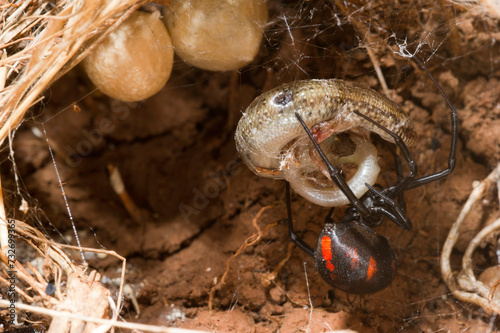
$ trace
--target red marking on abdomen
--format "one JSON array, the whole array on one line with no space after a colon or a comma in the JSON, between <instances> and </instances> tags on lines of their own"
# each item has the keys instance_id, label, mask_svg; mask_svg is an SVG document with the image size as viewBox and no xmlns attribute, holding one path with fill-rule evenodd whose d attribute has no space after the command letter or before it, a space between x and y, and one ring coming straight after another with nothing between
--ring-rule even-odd
<instances>
[{"instance_id":1,"label":"red marking on abdomen","mask_svg":"<svg viewBox=\"0 0 500 333\"><path fill-rule=\"evenodd\" d=\"M325 265L328 270L330 271L334 271L335 267L330 261L327 261Z\"/></svg>"},{"instance_id":2,"label":"red marking on abdomen","mask_svg":"<svg viewBox=\"0 0 500 333\"><path fill-rule=\"evenodd\" d=\"M336 267L330 262L332 258L331 243L331 238L327 236L323 236L321 240L321 246L322 256L323 258L326 262L325 266L329 271L333 271Z\"/></svg>"},{"instance_id":3,"label":"red marking on abdomen","mask_svg":"<svg viewBox=\"0 0 500 333\"><path fill-rule=\"evenodd\" d=\"M367 271L367 277L366 281L369 281L377 271L378 270L376 261L372 258L374 257L370 257L369 265Z\"/></svg>"},{"instance_id":4,"label":"red marking on abdomen","mask_svg":"<svg viewBox=\"0 0 500 333\"><path fill-rule=\"evenodd\" d=\"M351 259L351 270L359 266L360 262L359 261L359 256L356 248L349 248L349 249L346 254L346 258L347 257Z\"/></svg>"}]
</instances>

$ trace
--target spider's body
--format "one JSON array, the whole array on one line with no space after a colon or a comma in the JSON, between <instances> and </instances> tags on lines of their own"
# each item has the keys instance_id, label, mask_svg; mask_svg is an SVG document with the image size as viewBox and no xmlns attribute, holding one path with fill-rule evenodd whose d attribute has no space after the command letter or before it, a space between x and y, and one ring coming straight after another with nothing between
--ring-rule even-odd
<instances>
[{"instance_id":1,"label":"spider's body","mask_svg":"<svg viewBox=\"0 0 500 333\"><path fill-rule=\"evenodd\" d=\"M331 285L350 293L372 293L386 288L391 282L396 272L397 262L395 253L386 238L376 233L366 225L357 221L349 222L327 223L320 235L314 257L317 269L325 281Z\"/></svg>"},{"instance_id":2,"label":"spider's body","mask_svg":"<svg viewBox=\"0 0 500 333\"><path fill-rule=\"evenodd\" d=\"M392 137L403 154L409 167L410 172L404 178L399 157L395 153L398 181L396 185L383 189L377 189L367 184L368 191L359 199L355 196L338 169L330 163L313 135L298 113L295 114L326 166L332 180L343 192L349 200L351 205L346 211L344 216L340 221L336 222L331 219L332 208L326 218L324 228L317 240L316 251L304 241L294 232L291 209L289 185L287 183L287 205L289 232L290 240L315 259L317 269L325 281L332 286L350 293L360 294L377 292L390 285L395 275L397 267L396 255L386 238L374 232L371 227L379 225L385 217L389 219L405 230L410 230L411 222L406 216L403 195L404 191L415 188L446 177L453 171L456 161L455 157L458 137L458 116L457 112L432 75L419 59L412 58L429 76L444 98L451 111L451 132L452 138L447 168L439 172L416 179L417 166L402 138L377 122L356 109L352 111Z\"/></svg>"}]
</instances>

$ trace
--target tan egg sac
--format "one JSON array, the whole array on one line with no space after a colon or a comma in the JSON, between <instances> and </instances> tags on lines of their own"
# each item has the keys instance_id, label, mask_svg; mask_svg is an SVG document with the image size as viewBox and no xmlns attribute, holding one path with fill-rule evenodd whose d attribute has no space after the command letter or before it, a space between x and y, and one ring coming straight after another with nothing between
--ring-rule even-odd
<instances>
[{"instance_id":1,"label":"tan egg sac","mask_svg":"<svg viewBox=\"0 0 500 333\"><path fill-rule=\"evenodd\" d=\"M267 21L268 12L265 0L172 0L171 5L164 10L165 22L172 37L176 53L186 62L198 68L214 71L224 71L238 69L248 64L255 58L260 46L264 25Z\"/></svg>"},{"instance_id":2,"label":"tan egg sac","mask_svg":"<svg viewBox=\"0 0 500 333\"><path fill-rule=\"evenodd\" d=\"M97 88L110 97L125 101L136 101L146 99L161 90L170 76L173 64L173 49L171 40L167 30L160 18L158 13L135 12L114 31L83 61L84 67L88 75Z\"/></svg>"}]
</instances>

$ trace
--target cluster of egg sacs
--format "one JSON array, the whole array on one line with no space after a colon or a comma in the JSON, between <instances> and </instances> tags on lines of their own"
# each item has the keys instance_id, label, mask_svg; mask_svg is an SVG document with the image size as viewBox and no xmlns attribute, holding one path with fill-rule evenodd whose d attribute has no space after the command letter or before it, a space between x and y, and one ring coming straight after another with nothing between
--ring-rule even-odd
<instances>
[{"instance_id":1,"label":"cluster of egg sacs","mask_svg":"<svg viewBox=\"0 0 500 333\"><path fill-rule=\"evenodd\" d=\"M173 65L174 52L187 63L199 68L212 71L223 71L234 70L245 66L251 62L258 52L261 43L263 27L269 17L265 0L172 0L169 6L164 8L162 21L160 13L135 12L129 17L100 44L96 47L83 63L86 72L96 87L108 96L125 101L136 101L146 99L161 90L170 77Z\"/></svg>"}]
</instances>

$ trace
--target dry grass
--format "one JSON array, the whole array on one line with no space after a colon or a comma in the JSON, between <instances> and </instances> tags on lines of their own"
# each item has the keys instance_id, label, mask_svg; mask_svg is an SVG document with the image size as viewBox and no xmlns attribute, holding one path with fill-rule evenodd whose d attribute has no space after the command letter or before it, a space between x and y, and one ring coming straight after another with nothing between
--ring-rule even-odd
<instances>
[{"instance_id":1,"label":"dry grass","mask_svg":"<svg viewBox=\"0 0 500 333\"><path fill-rule=\"evenodd\" d=\"M58 1L34 0L18 0L10 1L0 0L1 19L0 24L0 144L5 144L5 139L10 139L30 108L42 99L43 92L55 81L79 63L111 31L148 0L62 0ZM21 289L16 285L16 291L25 301L37 304L37 307L18 304L17 310L37 313L54 318L51 327L51 332L76 331L107 331L113 326L155 332L178 332L182 330L123 323L117 323L124 280L123 274L117 305L109 296L109 291L99 283L100 275L86 267L75 265L65 252L68 247L49 241L42 233L20 221L16 221L16 232L44 261L45 276L28 263L23 264L18 261L14 264L20 280L29 288ZM7 228L5 211L0 200L0 245L5 249ZM492 301L484 291L479 303L487 311L498 312L498 305L492 308ZM486 8L492 8L490 15L499 15L498 1L483 1ZM472 301L469 294L462 294L450 285L457 298ZM56 289L53 295L47 295L48 280L53 280ZM444 275L448 283L457 274L447 269ZM0 261L6 265L10 263L4 252L0 250ZM123 261L122 273L125 274L125 259L112 252L106 252ZM211 292L210 298L224 282L224 277ZM375 56L367 49L375 67L379 67ZM250 237L241 249L252 244L256 240ZM7 280L0 275L0 284L8 285ZM367 36L365 29L358 24L357 29ZM258 234L251 236L260 239L262 232L258 227ZM0 300L0 306L7 306L8 302ZM342 1L333 1L342 9ZM169 0L155 2L168 5ZM383 85L383 76L378 76ZM373 44L369 37L366 42ZM85 304L93 304L90 309ZM67 286L62 286L63 280Z\"/></svg>"},{"instance_id":2,"label":"dry grass","mask_svg":"<svg viewBox=\"0 0 500 333\"><path fill-rule=\"evenodd\" d=\"M48 86L76 65L111 31L147 0L96 0L78 1L64 0L55 2L51 1L18 0L11 3L4 1L0 2L2 21L0 25L0 60L0 143L4 143L6 138L18 127L29 108L39 101L41 95Z\"/></svg>"},{"instance_id":3,"label":"dry grass","mask_svg":"<svg viewBox=\"0 0 500 333\"><path fill-rule=\"evenodd\" d=\"M0 26L0 144L4 144L6 137L10 140L29 108L42 99L41 95L51 84L80 62L101 40L147 0L103 0L70 1L17 0L9 2L0 0L1 17ZM0 215L0 260L4 265L0 283L9 286L8 271L15 271L17 279L24 283L16 284L15 290L25 301L39 305L34 307L16 303L16 311L22 310L54 317L49 332L78 331L87 332L100 331L104 332L115 326L159 332L180 331L157 327L135 327L131 324L116 322L119 312L125 269L125 259L112 252L108 253L123 261L122 280L118 297L118 304L114 304L109 291L99 283L100 275L84 266L75 265L65 252L67 247L50 241L40 232L21 221L15 221L17 239L23 239L44 262L43 274L29 263L24 264L4 254L7 244L7 216L2 208ZM47 291L49 280L54 280L55 292L49 295ZM1 305L7 307L9 301L2 301ZM86 252L94 249L78 249ZM102 318L113 318L110 322ZM21 288L20 284L29 287Z\"/></svg>"}]
</instances>

